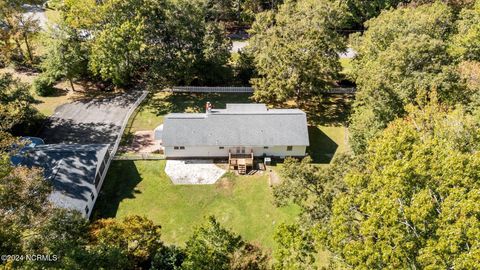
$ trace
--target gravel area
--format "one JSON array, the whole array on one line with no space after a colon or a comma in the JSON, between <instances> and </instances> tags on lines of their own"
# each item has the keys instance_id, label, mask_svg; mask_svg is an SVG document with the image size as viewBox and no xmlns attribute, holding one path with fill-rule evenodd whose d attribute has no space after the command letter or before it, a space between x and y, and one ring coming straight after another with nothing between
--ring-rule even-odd
<instances>
[{"instance_id":1,"label":"gravel area","mask_svg":"<svg viewBox=\"0 0 480 270\"><path fill-rule=\"evenodd\" d=\"M201 184L214 184L217 180L221 178L226 171L220 168L213 163L213 160L168 160L166 163L165 172L170 178L174 184L182 185Z\"/></svg>"}]
</instances>

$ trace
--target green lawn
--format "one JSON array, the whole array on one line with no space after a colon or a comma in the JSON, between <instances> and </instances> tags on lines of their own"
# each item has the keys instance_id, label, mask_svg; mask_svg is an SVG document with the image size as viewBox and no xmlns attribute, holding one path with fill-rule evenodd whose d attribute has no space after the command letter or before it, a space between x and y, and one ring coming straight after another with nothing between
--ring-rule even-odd
<instances>
[{"instance_id":1,"label":"green lawn","mask_svg":"<svg viewBox=\"0 0 480 270\"><path fill-rule=\"evenodd\" d=\"M249 176L229 177L213 185L201 185L197 186L189 185L181 186L173 185L164 171L165 161L115 161L111 165L93 214L95 218L108 217L121 217L134 214L146 216L163 227L163 239L168 243L173 243L182 245L191 234L194 226L201 224L206 216L215 215L223 225L242 235L246 240L253 241L269 249L274 249L273 237L273 231L276 225L285 222L293 222L300 209L294 205L277 209L272 203L273 199L267 176Z\"/></svg>"},{"instance_id":2,"label":"green lawn","mask_svg":"<svg viewBox=\"0 0 480 270\"><path fill-rule=\"evenodd\" d=\"M348 141L347 143L348 130L343 126L322 126L309 126L309 135L310 145L307 149L307 153L312 157L314 163L328 164L335 155L349 151Z\"/></svg>"}]
</instances>

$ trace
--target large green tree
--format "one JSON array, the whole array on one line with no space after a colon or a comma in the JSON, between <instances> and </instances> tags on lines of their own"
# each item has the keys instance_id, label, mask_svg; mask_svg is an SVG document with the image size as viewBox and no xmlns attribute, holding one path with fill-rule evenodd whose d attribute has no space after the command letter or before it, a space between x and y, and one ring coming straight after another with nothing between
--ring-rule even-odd
<instances>
[{"instance_id":1,"label":"large green tree","mask_svg":"<svg viewBox=\"0 0 480 270\"><path fill-rule=\"evenodd\" d=\"M262 270L267 269L268 262L267 258L259 248L249 243L244 242L242 238L224 227L213 217L209 217L206 223L195 230L193 234L186 243L185 253L186 257L182 265L182 269L192 269L199 270L203 269L214 270Z\"/></svg>"},{"instance_id":2,"label":"large green tree","mask_svg":"<svg viewBox=\"0 0 480 270\"><path fill-rule=\"evenodd\" d=\"M471 60L480 61L480 1L476 1L474 7L471 9L463 9L460 14L460 18L457 22L457 32L452 38L453 42L450 48L453 54L465 60Z\"/></svg>"},{"instance_id":3,"label":"large green tree","mask_svg":"<svg viewBox=\"0 0 480 270\"><path fill-rule=\"evenodd\" d=\"M126 257L128 262L128 267L144 267L149 264L157 250L164 246L160 238L161 234L161 227L155 224L150 220L144 217L136 216L128 216L123 219L118 221L114 219L106 219L100 220L94 224L92 228L93 242L95 245L94 251L99 257L105 251L111 256L113 252L121 256L124 262Z\"/></svg>"},{"instance_id":4,"label":"large green tree","mask_svg":"<svg viewBox=\"0 0 480 270\"><path fill-rule=\"evenodd\" d=\"M45 75L53 79L66 78L69 82L72 90L75 90L73 82L76 79L86 74L88 62L88 54L76 30L65 25L57 25L57 27L51 29L46 44L46 50L47 52L42 63L42 67Z\"/></svg>"},{"instance_id":5,"label":"large green tree","mask_svg":"<svg viewBox=\"0 0 480 270\"><path fill-rule=\"evenodd\" d=\"M71 6L66 17L72 25L84 25L92 27L92 35L89 66L92 72L105 80L111 80L114 84L123 85L139 79L151 81L154 85L191 84L214 85L226 82L226 74L228 75L227 63L231 44L226 38L224 28L216 21L209 22L205 20L206 13L205 6L186 1L144 0L129 1L121 0L116 0L103 3L99 6L101 19L90 20L80 19L68 13L86 9L76 4ZM99 20L103 23L94 23ZM86 11L84 16L89 16Z\"/></svg>"},{"instance_id":6,"label":"large green tree","mask_svg":"<svg viewBox=\"0 0 480 270\"><path fill-rule=\"evenodd\" d=\"M194 233L186 243L186 247L185 251L188 256L181 267L185 269L203 269L218 270L229 269L232 256L243 244L241 237L222 227L214 217L209 217L209 218L206 224L196 229Z\"/></svg>"},{"instance_id":7,"label":"large green tree","mask_svg":"<svg viewBox=\"0 0 480 270\"><path fill-rule=\"evenodd\" d=\"M0 52L1 54L0 61L5 64L13 60L20 62L24 61L32 64L34 60L34 49L32 43L32 38L39 33L40 29L38 22L33 16L27 14L27 4L39 4L42 2L38 0L5 0L0 3Z\"/></svg>"},{"instance_id":8,"label":"large green tree","mask_svg":"<svg viewBox=\"0 0 480 270\"><path fill-rule=\"evenodd\" d=\"M308 230L304 230L297 224L290 225L282 224L276 228L274 238L277 244L277 248L274 253L275 260L274 269L279 270L307 270L316 269L315 260L315 247L313 238Z\"/></svg>"},{"instance_id":9,"label":"large green tree","mask_svg":"<svg viewBox=\"0 0 480 270\"><path fill-rule=\"evenodd\" d=\"M291 99L295 100L301 105L308 101L313 97L319 96L334 83L340 70L338 53L345 50L345 41L336 30L342 23L342 13L336 6L322 0L303 0L299 1L288 1L279 7L278 12L269 11L258 15L250 33L252 34L250 45L254 58L254 62L259 76L251 80L255 90L254 97L257 101L272 103L281 103Z\"/></svg>"},{"instance_id":10,"label":"large green tree","mask_svg":"<svg viewBox=\"0 0 480 270\"><path fill-rule=\"evenodd\" d=\"M0 132L5 132L10 131L15 125L27 122L35 115L36 111L32 106L35 100L31 94L27 85L14 78L12 74L8 73L0 74Z\"/></svg>"},{"instance_id":11,"label":"large green tree","mask_svg":"<svg viewBox=\"0 0 480 270\"><path fill-rule=\"evenodd\" d=\"M320 235L326 245L348 266L360 269L403 269L407 268L446 269L475 269L479 267L480 245L480 214L478 204L480 185L480 128L478 119L461 109L450 111L434 102L420 108L408 106L408 117L392 122L379 137L370 142L368 149L362 157L363 165L347 173L344 179L347 190L336 196L333 202L331 217L327 225L319 226Z\"/></svg>"},{"instance_id":12,"label":"large green tree","mask_svg":"<svg viewBox=\"0 0 480 270\"><path fill-rule=\"evenodd\" d=\"M435 3L414 7L406 7L384 12L378 17L366 23L367 30L362 34L354 35L351 41L358 54L353 63L353 76L358 88L350 126L352 149L358 153L365 150L368 140L374 137L394 119L405 114L404 106L409 103L416 102L417 97L422 97L433 91L438 92L439 99L446 104L453 105L459 103L467 103L471 100L468 91L463 91L464 86L461 82L456 67L455 58L449 54L448 49L450 35L455 29L455 17L452 10L447 4Z\"/></svg>"}]
</instances>

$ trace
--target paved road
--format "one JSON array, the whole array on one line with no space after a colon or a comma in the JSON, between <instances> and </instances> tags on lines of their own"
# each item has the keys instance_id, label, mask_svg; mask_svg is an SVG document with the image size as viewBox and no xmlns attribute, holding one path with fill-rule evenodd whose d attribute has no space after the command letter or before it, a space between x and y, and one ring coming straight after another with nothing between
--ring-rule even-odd
<instances>
[{"instance_id":1,"label":"paved road","mask_svg":"<svg viewBox=\"0 0 480 270\"><path fill-rule=\"evenodd\" d=\"M109 144L113 145L120 134L122 125L130 110L134 106L136 101L142 96L142 92L138 91L106 98L100 98L85 100L81 100L59 106L53 116L51 116L42 130L39 135L47 143L61 143L70 144L74 143L83 144Z\"/></svg>"}]
</instances>

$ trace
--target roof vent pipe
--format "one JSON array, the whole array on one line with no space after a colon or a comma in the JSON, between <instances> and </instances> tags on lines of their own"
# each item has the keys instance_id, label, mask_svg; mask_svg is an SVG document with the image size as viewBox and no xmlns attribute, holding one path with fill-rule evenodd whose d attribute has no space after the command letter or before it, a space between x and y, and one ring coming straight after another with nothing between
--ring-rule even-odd
<instances>
[{"instance_id":1,"label":"roof vent pipe","mask_svg":"<svg viewBox=\"0 0 480 270\"><path fill-rule=\"evenodd\" d=\"M206 102L206 111L207 115L209 113L211 113L212 107L211 103L210 102Z\"/></svg>"}]
</instances>

